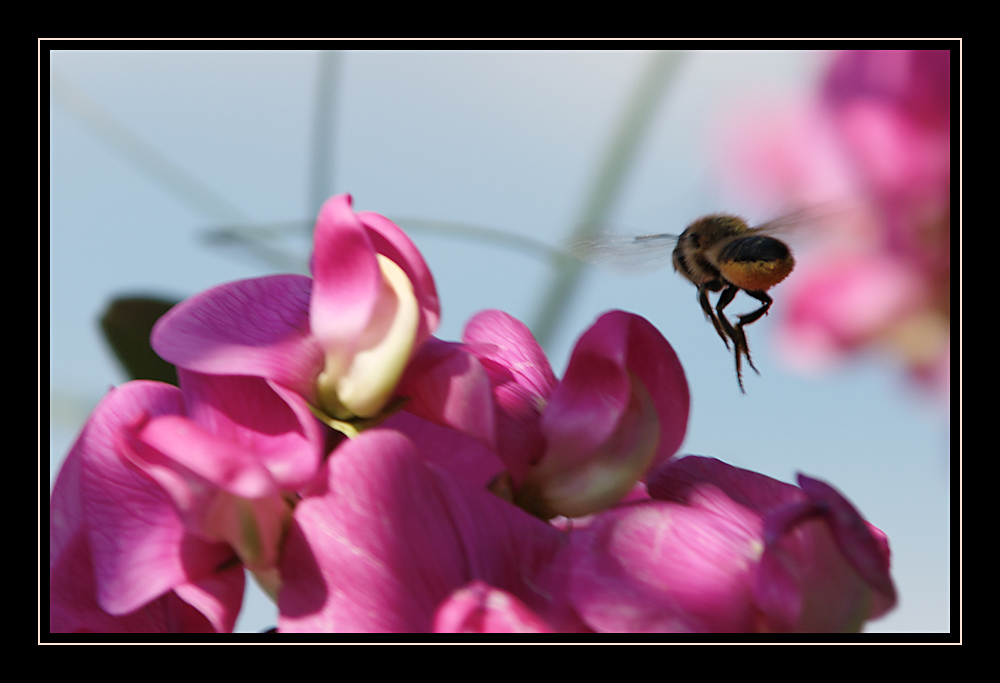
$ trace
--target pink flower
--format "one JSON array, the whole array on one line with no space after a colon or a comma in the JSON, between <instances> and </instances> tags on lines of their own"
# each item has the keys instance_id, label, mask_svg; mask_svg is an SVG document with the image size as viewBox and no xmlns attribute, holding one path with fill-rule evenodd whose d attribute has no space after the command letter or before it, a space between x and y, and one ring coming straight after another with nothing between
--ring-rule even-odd
<instances>
[{"instance_id":1,"label":"pink flower","mask_svg":"<svg viewBox=\"0 0 1000 683\"><path fill-rule=\"evenodd\" d=\"M736 162L726 165L743 173L739 182L748 192L793 206L827 203L855 209L829 221L828 242L821 252L802 258L783 295L784 309L795 312L784 319L779 339L786 356L804 366L817 366L845 353L878 346L902 358L917 376L938 378L940 392L947 393L947 374L940 378L939 368L946 367L950 346L950 52L946 50L848 51L837 54L827 75L821 98L802 107L785 107L737 125L740 138L726 147L738 150Z\"/></svg>"},{"instance_id":2,"label":"pink flower","mask_svg":"<svg viewBox=\"0 0 1000 683\"><path fill-rule=\"evenodd\" d=\"M673 350L660 333L641 317L619 311L608 312L579 338L562 381L557 381L540 347L523 324L501 311L486 311L475 316L466 327L463 340L484 366L491 382L497 407L498 453L508 467L514 502L540 517L581 516L603 509L621 500L648 471L673 455L684 438L689 406L689 393L683 370Z\"/></svg>"},{"instance_id":3,"label":"pink flower","mask_svg":"<svg viewBox=\"0 0 1000 683\"><path fill-rule=\"evenodd\" d=\"M449 630L495 627L504 631L517 621L525 628L543 629L544 624L531 610L546 603L533 578L546 567L564 540L561 533L515 506L428 463L403 433L378 427L341 444L297 507L281 563L280 630L296 632L429 632L436 626ZM485 615L468 601L478 601L482 597Z\"/></svg>"},{"instance_id":4,"label":"pink flower","mask_svg":"<svg viewBox=\"0 0 1000 683\"><path fill-rule=\"evenodd\" d=\"M899 322L907 319L916 320L923 308L927 283L912 269L908 268L897 259L883 254L855 254L828 254L823 263L812 263L798 279L796 289L790 292L784 307L784 326L781 339L787 360L804 367L817 367L829 364L847 353L854 352L871 344L875 340L905 333ZM925 339L936 337L939 331L912 329L911 334L914 346ZM947 327L940 332L947 334Z\"/></svg>"},{"instance_id":5,"label":"pink flower","mask_svg":"<svg viewBox=\"0 0 1000 683\"><path fill-rule=\"evenodd\" d=\"M584 522L561 529L541 521L480 487L441 470L401 432L378 427L342 444L298 506L281 565L280 630L299 632L782 632L856 631L891 608L897 599L889 572L889 551L883 534L865 521L842 496L824 483L801 476L799 488L707 458L689 457L667 463L649 477L649 497L595 513ZM454 461L475 456L456 452L444 459Z\"/></svg>"},{"instance_id":6,"label":"pink flower","mask_svg":"<svg viewBox=\"0 0 1000 683\"><path fill-rule=\"evenodd\" d=\"M865 621L882 615L895 603L896 595L889 573L889 551L883 534L867 523L841 495L821 482L800 476L801 489L709 458L691 456L668 462L647 478L651 501L623 505L596 515L587 526L572 531L569 545L554 565L552 583L567 585L568 603L590 629L609 632L828 632L860 630Z\"/></svg>"},{"instance_id":7,"label":"pink flower","mask_svg":"<svg viewBox=\"0 0 1000 683\"><path fill-rule=\"evenodd\" d=\"M353 212L347 195L327 201L317 223L312 279L287 274L218 286L177 306L157 324L151 341L158 352L178 366L179 388L153 382L130 382L105 396L74 445L51 495L50 616L53 631L230 631L241 604L245 566L279 602L281 631L370 632L734 631L856 630L895 603L885 540L832 488L802 476L798 488L701 457L670 461L684 439L690 399L683 370L668 341L644 319L618 310L604 314L579 338L561 381L524 324L496 310L472 318L459 345L433 338L438 312L433 282L418 252L397 227L379 215ZM352 437L334 442L323 422Z\"/></svg>"},{"instance_id":8,"label":"pink flower","mask_svg":"<svg viewBox=\"0 0 1000 683\"><path fill-rule=\"evenodd\" d=\"M435 614L433 630L439 633L546 633L553 631L549 625L514 596L500 589L494 588L480 580L474 580L469 585L454 592L442 603Z\"/></svg>"},{"instance_id":9,"label":"pink flower","mask_svg":"<svg viewBox=\"0 0 1000 683\"><path fill-rule=\"evenodd\" d=\"M937 244L920 241L936 221L947 221L950 202L950 51L902 51L845 51L837 56L828 74L824 87L824 104L845 154L850 160L859 185L880 209L885 247L913 259L927 259L937 265L947 265L948 255L936 252Z\"/></svg>"},{"instance_id":10,"label":"pink flower","mask_svg":"<svg viewBox=\"0 0 1000 683\"><path fill-rule=\"evenodd\" d=\"M412 361L425 370L421 377L409 377L406 394L423 415L463 427L489 444L492 440L492 425L461 406L478 406L477 395L488 396L484 375L474 363L454 358L463 351L427 343L440 318L438 300L432 276L415 246L401 230L385 217L369 212L354 213L349 194L328 199L320 211L314 235L313 278L282 274L221 285L184 301L166 314L157 324L150 339L156 352L179 367L205 374L261 377L269 388L287 398L287 389L300 397L326 422L343 430L350 420L378 418L393 407L388 405ZM441 385L451 382L456 395L440 394Z\"/></svg>"},{"instance_id":11,"label":"pink flower","mask_svg":"<svg viewBox=\"0 0 1000 683\"><path fill-rule=\"evenodd\" d=\"M306 410L297 414L278 399L264 406L253 402L261 393L245 391L256 379L246 378L207 382L180 372L183 390L157 382L135 381L112 390L96 408L70 452L53 489L50 502L50 618L52 631L231 631L241 604L244 578L241 562L262 573L276 565L279 542L291 512L281 495L282 488L301 484L304 471L316 470L322 443L319 427Z\"/></svg>"}]
</instances>

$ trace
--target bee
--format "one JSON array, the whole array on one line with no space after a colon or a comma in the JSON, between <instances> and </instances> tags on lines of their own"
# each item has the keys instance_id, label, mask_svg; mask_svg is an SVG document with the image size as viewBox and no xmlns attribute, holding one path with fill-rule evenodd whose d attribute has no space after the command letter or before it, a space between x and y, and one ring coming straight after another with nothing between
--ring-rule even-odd
<instances>
[{"instance_id":1,"label":"bee","mask_svg":"<svg viewBox=\"0 0 1000 683\"><path fill-rule=\"evenodd\" d=\"M704 216L691 223L680 235L658 234L629 237L604 235L589 239L573 247L572 252L583 260L594 262L608 261L632 267L646 265L665 255L672 245L671 257L675 270L697 287L697 299L703 311L728 349L732 340L739 388L745 394L742 373L742 358L759 375L751 358L744 328L767 314L773 302L767 291L785 279L793 270L795 263L791 250L786 243L766 233L802 221L800 214L794 214L751 228L743 218L730 214L720 213ZM740 290L762 303L756 310L738 316L735 326L723 312ZM721 292L713 311L708 298L709 292Z\"/></svg>"}]
</instances>

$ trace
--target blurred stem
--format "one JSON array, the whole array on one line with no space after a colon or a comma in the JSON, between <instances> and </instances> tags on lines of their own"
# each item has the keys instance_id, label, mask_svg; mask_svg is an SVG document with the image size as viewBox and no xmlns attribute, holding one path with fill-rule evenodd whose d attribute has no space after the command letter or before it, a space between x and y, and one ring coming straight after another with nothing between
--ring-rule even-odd
<instances>
[{"instance_id":1,"label":"blurred stem","mask_svg":"<svg viewBox=\"0 0 1000 683\"><path fill-rule=\"evenodd\" d=\"M311 148L312 152L310 182L309 211L311 215L317 215L322 204L331 193L333 185L333 149L335 137L335 98L339 83L341 57L339 51L324 50L319 52L314 124Z\"/></svg>"},{"instance_id":2,"label":"blurred stem","mask_svg":"<svg viewBox=\"0 0 1000 683\"><path fill-rule=\"evenodd\" d=\"M298 234L306 227L312 228L313 222L309 220L295 220L255 224L221 226L207 230L204 236L208 244L241 246L270 265L293 272L307 273L307 258L294 255L270 246L269 243L285 239L293 233ZM499 229L454 222L431 219L392 217L393 221L408 232L417 233L422 232L466 239L482 244L491 244L549 262L559 263L574 261L573 257L564 250L525 236Z\"/></svg>"},{"instance_id":3,"label":"blurred stem","mask_svg":"<svg viewBox=\"0 0 1000 683\"><path fill-rule=\"evenodd\" d=\"M233 246L241 248L270 267L282 272L308 274L308 257L272 245L291 236L299 237L311 234L313 222L306 220L293 220L269 223L223 226L207 230L203 234L203 238L207 244L214 246Z\"/></svg>"},{"instance_id":4,"label":"blurred stem","mask_svg":"<svg viewBox=\"0 0 1000 683\"><path fill-rule=\"evenodd\" d=\"M592 235L606 222L619 196L628 170L652 121L660 100L673 81L685 53L677 51L662 51L653 54L631 100L626 108L607 149L587 201L578 216L569 239L576 241ZM546 346L565 313L566 305L582 274L583 264L576 260L562 258L554 262L555 278L543 300L542 307L531 328L539 344Z\"/></svg>"},{"instance_id":5,"label":"blurred stem","mask_svg":"<svg viewBox=\"0 0 1000 683\"><path fill-rule=\"evenodd\" d=\"M558 264L575 260L563 250L522 235L484 226L477 226L456 222L410 218L393 218L394 222L409 231L418 232L427 232L467 239L481 243L492 243L498 246L552 261Z\"/></svg>"},{"instance_id":6,"label":"blurred stem","mask_svg":"<svg viewBox=\"0 0 1000 683\"><path fill-rule=\"evenodd\" d=\"M244 222L248 219L242 212L129 130L100 107L81 89L72 84L69 80L52 70L50 74L50 90L52 97L86 125L104 141L124 156L138 168L198 213L216 221L233 222Z\"/></svg>"}]
</instances>

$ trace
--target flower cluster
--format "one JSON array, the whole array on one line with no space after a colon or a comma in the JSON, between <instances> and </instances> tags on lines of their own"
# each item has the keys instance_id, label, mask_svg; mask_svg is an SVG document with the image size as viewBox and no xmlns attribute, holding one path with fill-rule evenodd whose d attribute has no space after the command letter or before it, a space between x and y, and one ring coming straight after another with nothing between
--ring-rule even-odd
<instances>
[{"instance_id":1,"label":"flower cluster","mask_svg":"<svg viewBox=\"0 0 1000 683\"><path fill-rule=\"evenodd\" d=\"M50 502L50 627L53 632L231 632L241 605L245 571L250 571L277 603L283 632L709 632L857 630L895 603L887 541L838 492L803 476L796 487L704 457L674 458L685 434L689 404L688 384L674 350L650 322L621 310L606 313L583 333L560 380L524 324L497 310L480 313L469 322L460 343L433 338L440 312L433 279L419 252L399 228L379 214L353 211L350 197L342 194L324 204L315 229L312 277L281 275L221 285L179 304L156 323L150 343L178 372L179 386L137 380L112 390L94 411L64 462Z\"/></svg>"},{"instance_id":2,"label":"flower cluster","mask_svg":"<svg viewBox=\"0 0 1000 683\"><path fill-rule=\"evenodd\" d=\"M795 277L789 278L779 339L786 356L802 367L818 367L863 349L882 348L903 361L913 375L943 397L948 395L950 358L950 56L949 50L901 50L897 51L847 51L835 54L819 96L800 105L782 104L731 126L737 138L728 148L737 152L726 164L740 175L736 183L754 194L792 205L818 204L851 209L829 223L819 258L801 258Z\"/></svg>"}]
</instances>

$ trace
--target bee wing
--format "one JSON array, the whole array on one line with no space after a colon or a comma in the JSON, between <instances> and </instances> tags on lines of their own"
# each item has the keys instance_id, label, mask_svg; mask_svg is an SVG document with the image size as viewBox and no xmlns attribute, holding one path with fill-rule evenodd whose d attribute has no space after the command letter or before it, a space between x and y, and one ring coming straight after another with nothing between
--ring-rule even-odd
<instances>
[{"instance_id":1,"label":"bee wing","mask_svg":"<svg viewBox=\"0 0 1000 683\"><path fill-rule=\"evenodd\" d=\"M806 233L813 237L837 223L856 219L857 207L847 203L835 201L830 201L787 213L752 228L756 232L761 232L771 235L789 235L794 233L801 242L807 237Z\"/></svg>"},{"instance_id":2,"label":"bee wing","mask_svg":"<svg viewBox=\"0 0 1000 683\"><path fill-rule=\"evenodd\" d=\"M787 234L801 227L814 222L817 217L814 209L803 209L794 212L788 213L751 228L753 231L765 233L771 235L778 235Z\"/></svg>"},{"instance_id":3,"label":"bee wing","mask_svg":"<svg viewBox=\"0 0 1000 683\"><path fill-rule=\"evenodd\" d=\"M618 270L652 270L663 266L671 261L672 253L677 241L677 235L669 234L661 234L630 236L607 232L582 238L569 245L569 252L582 261L611 267Z\"/></svg>"}]
</instances>

